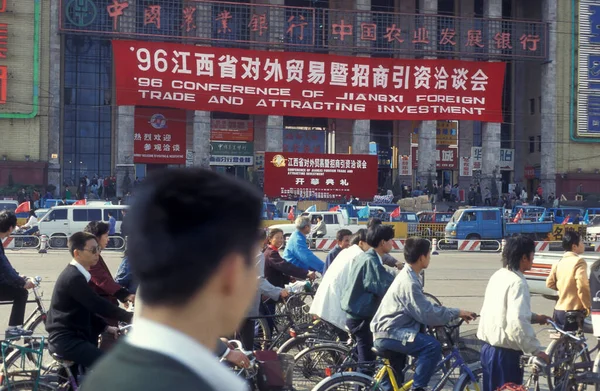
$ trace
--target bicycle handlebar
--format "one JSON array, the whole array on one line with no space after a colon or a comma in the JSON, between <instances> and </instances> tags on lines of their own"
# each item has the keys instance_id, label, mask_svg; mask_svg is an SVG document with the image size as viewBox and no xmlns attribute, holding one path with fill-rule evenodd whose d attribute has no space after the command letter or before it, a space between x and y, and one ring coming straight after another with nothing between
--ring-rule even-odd
<instances>
[{"instance_id":1,"label":"bicycle handlebar","mask_svg":"<svg viewBox=\"0 0 600 391\"><path fill-rule=\"evenodd\" d=\"M552 320L548 320L547 322L558 332L563 335L567 336L577 341L581 341L583 339L579 337L578 337L571 332L563 330L560 326L559 326Z\"/></svg>"}]
</instances>

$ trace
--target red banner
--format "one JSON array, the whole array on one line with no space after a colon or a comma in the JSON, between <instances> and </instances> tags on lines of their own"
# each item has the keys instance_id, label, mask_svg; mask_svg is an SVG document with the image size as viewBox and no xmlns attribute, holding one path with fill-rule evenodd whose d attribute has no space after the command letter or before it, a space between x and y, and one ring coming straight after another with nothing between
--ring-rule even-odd
<instances>
[{"instance_id":1,"label":"red banner","mask_svg":"<svg viewBox=\"0 0 600 391\"><path fill-rule=\"evenodd\" d=\"M268 197L289 198L309 197L314 196L319 199L339 199L343 196L349 197L350 195L362 199L372 199L377 192L377 183L378 165L377 156L373 155L312 154L265 152L264 191Z\"/></svg>"},{"instance_id":2,"label":"red banner","mask_svg":"<svg viewBox=\"0 0 600 391\"><path fill-rule=\"evenodd\" d=\"M491 122L502 122L502 94L506 64L476 61L391 59L340 56L302 52L263 51L197 46L161 42L127 41L115 41L113 43L118 105L164 106L192 110L221 111L250 114L360 119L419 120L473 120Z\"/></svg>"},{"instance_id":3,"label":"red banner","mask_svg":"<svg viewBox=\"0 0 600 391\"><path fill-rule=\"evenodd\" d=\"M436 151L436 169L458 169L458 148L453 148L437 146ZM412 147L413 168L416 169L418 166L418 149L417 145Z\"/></svg>"},{"instance_id":4,"label":"red banner","mask_svg":"<svg viewBox=\"0 0 600 391\"><path fill-rule=\"evenodd\" d=\"M185 164L186 142L186 111L184 110L157 108L143 108L135 107L135 114L134 147L134 163L175 164Z\"/></svg>"}]
</instances>

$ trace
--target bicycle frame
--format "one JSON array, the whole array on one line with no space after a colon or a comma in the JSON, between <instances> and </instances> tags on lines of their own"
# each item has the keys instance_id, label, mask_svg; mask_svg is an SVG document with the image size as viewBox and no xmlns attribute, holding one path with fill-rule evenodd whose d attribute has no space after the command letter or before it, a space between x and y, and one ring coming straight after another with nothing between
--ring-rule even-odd
<instances>
[{"instance_id":1,"label":"bicycle frame","mask_svg":"<svg viewBox=\"0 0 600 391\"><path fill-rule=\"evenodd\" d=\"M442 389L449 377L456 368L461 368L461 373L467 373L471 380L476 381L475 375L464 361L457 348L453 347L448 355L445 356L436 367L436 371L441 369L444 371L445 364L451 360L454 359L452 366L449 370L445 371L444 375L432 389L432 391L437 391ZM394 391L409 391L412 387L413 383L412 379L401 386L398 385L394 372L388 359L383 359L384 365L377 373L374 378L375 382L375 386L377 386L382 382L386 375L388 375Z\"/></svg>"}]
</instances>

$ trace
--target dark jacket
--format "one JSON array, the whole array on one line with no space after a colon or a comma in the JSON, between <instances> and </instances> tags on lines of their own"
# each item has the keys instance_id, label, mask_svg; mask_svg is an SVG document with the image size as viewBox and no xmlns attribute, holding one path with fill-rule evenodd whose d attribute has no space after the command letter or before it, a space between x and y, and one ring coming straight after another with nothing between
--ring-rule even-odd
<instances>
[{"instance_id":1,"label":"dark jacket","mask_svg":"<svg viewBox=\"0 0 600 391\"><path fill-rule=\"evenodd\" d=\"M325 274L327 270L331 265L334 260L342 250L342 248L338 245L336 245L328 254L326 258L325 263L323 270L323 275Z\"/></svg>"},{"instance_id":2,"label":"dark jacket","mask_svg":"<svg viewBox=\"0 0 600 391\"><path fill-rule=\"evenodd\" d=\"M174 389L184 391L202 390L207 391L216 391L213 387L186 366L165 355L152 351L139 348L126 343L118 343L111 352L98 362L93 371L87 374L80 390L85 391L102 391L109 390L114 391L137 390L167 390Z\"/></svg>"},{"instance_id":3,"label":"dark jacket","mask_svg":"<svg viewBox=\"0 0 600 391\"><path fill-rule=\"evenodd\" d=\"M118 307L101 297L93 291L80 271L74 265L68 265L59 276L56 282L47 316L46 325L50 342L56 337L70 335L90 341L97 341L99 335L108 324L101 318L114 319L130 323L133 314Z\"/></svg>"},{"instance_id":4,"label":"dark jacket","mask_svg":"<svg viewBox=\"0 0 600 391\"><path fill-rule=\"evenodd\" d=\"M265 260L265 277L272 285L284 288L286 284L290 283L290 276L299 279L307 279L308 270L296 266L284 260L279 253L279 251L269 246L264 252Z\"/></svg>"},{"instance_id":5,"label":"dark jacket","mask_svg":"<svg viewBox=\"0 0 600 391\"><path fill-rule=\"evenodd\" d=\"M95 266L91 267L89 271L92 277L89 283L90 287L99 295L114 304L118 306L118 301L125 302L126 297L131 294L127 289L117 283L113 278L108 267L101 256L99 256L99 261Z\"/></svg>"},{"instance_id":6,"label":"dark jacket","mask_svg":"<svg viewBox=\"0 0 600 391\"><path fill-rule=\"evenodd\" d=\"M0 240L0 285L8 285L14 287L23 288L25 284L25 278L21 277L14 268L13 268L5 254L4 248L2 243Z\"/></svg>"},{"instance_id":7,"label":"dark jacket","mask_svg":"<svg viewBox=\"0 0 600 391\"><path fill-rule=\"evenodd\" d=\"M360 319L371 319L377 311L379 305L387 290L394 280L394 276L386 271L379 259L375 250L371 248L367 252L360 254L354 259L348 280L350 283L346 288L342 296L341 303L342 309L347 313L349 318Z\"/></svg>"}]
</instances>

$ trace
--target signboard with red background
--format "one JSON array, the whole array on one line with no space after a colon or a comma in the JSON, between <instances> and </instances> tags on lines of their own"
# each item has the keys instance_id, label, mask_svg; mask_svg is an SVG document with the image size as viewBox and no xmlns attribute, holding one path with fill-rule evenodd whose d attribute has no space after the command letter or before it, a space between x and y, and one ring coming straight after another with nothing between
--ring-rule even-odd
<instances>
[{"instance_id":1,"label":"signboard with red background","mask_svg":"<svg viewBox=\"0 0 600 391\"><path fill-rule=\"evenodd\" d=\"M254 136L253 121L247 120L223 119L211 119L211 134L210 139L213 141L243 141L250 142L254 141Z\"/></svg>"},{"instance_id":2,"label":"signboard with red background","mask_svg":"<svg viewBox=\"0 0 600 391\"><path fill-rule=\"evenodd\" d=\"M453 148L438 146L436 149L436 169L458 169L458 148ZM412 146L413 169L416 169L418 166L418 146Z\"/></svg>"},{"instance_id":3,"label":"signboard with red background","mask_svg":"<svg viewBox=\"0 0 600 391\"><path fill-rule=\"evenodd\" d=\"M320 199L338 199L352 195L361 199L372 199L377 192L377 181L378 165L377 156L371 155L315 154L308 154L265 152L264 191L268 197L291 198L308 197L314 195Z\"/></svg>"},{"instance_id":4,"label":"signboard with red background","mask_svg":"<svg viewBox=\"0 0 600 391\"><path fill-rule=\"evenodd\" d=\"M502 122L502 97L505 69L505 63L473 61L373 58L342 56L303 52L263 51L187 45L173 43L118 40L112 42L116 72L117 104L172 107L191 110L222 111L247 114L359 119L385 118L391 120L474 120L488 122Z\"/></svg>"},{"instance_id":5,"label":"signboard with red background","mask_svg":"<svg viewBox=\"0 0 600 391\"><path fill-rule=\"evenodd\" d=\"M186 110L158 108L151 108L135 107L134 154L134 163L167 164L185 164L186 156Z\"/></svg>"}]
</instances>

